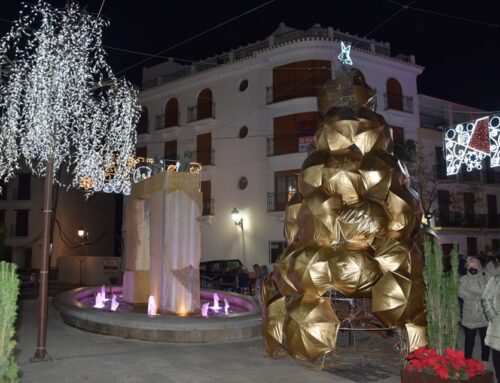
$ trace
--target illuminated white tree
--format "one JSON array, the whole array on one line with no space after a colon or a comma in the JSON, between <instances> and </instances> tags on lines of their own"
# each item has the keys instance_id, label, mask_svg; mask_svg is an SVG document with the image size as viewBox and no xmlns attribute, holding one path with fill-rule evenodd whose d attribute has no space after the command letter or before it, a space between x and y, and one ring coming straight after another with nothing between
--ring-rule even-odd
<instances>
[{"instance_id":1,"label":"illuminated white tree","mask_svg":"<svg viewBox=\"0 0 500 383\"><path fill-rule=\"evenodd\" d=\"M140 114L136 91L127 81L116 78L105 60L106 55L102 46L102 30L106 22L89 14L82 12L76 4L70 4L62 11L40 1L35 5L23 5L19 19L14 22L10 32L0 40L0 180L8 182L22 166L28 166L34 174L45 177L43 248L41 271L39 336L35 360L48 360L45 346L47 279L49 244L49 226L51 218L51 199L53 184L59 169L64 169L70 176L72 186L85 188L87 192L98 191L129 193L131 164L129 160L134 155L136 138L135 128Z\"/></svg>"}]
</instances>

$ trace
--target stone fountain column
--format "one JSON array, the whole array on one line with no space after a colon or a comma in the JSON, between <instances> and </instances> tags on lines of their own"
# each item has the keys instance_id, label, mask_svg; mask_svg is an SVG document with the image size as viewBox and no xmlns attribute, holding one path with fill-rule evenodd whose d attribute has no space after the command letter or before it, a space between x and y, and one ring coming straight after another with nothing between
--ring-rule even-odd
<instances>
[{"instance_id":1,"label":"stone fountain column","mask_svg":"<svg viewBox=\"0 0 500 383\"><path fill-rule=\"evenodd\" d=\"M124 300L136 303L145 303L148 299L142 292L141 285L137 282L141 279L139 267L146 267L145 256L149 252L149 294L154 296L160 312L173 312L181 315L200 310L199 265L201 254L201 241L200 220L202 209L202 195L200 191L200 175L183 172L163 172L134 185L131 196L132 206L126 208L126 213L131 211L132 217L126 217L126 261L127 269L124 279ZM129 228L140 232L138 242L142 244L149 241L149 251L136 243L128 243L138 239L128 233ZM144 218L144 228L130 228L131 224L141 226L141 214Z\"/></svg>"}]
</instances>

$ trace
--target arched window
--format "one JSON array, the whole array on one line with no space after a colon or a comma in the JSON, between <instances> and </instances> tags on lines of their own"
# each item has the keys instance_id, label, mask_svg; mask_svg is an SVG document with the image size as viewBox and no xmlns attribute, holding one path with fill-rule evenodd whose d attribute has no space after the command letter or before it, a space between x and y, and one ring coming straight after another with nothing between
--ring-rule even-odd
<instances>
[{"instance_id":1,"label":"arched window","mask_svg":"<svg viewBox=\"0 0 500 383\"><path fill-rule=\"evenodd\" d=\"M402 89L400 83L394 78L389 78L386 83L387 93L387 109L403 110L403 98Z\"/></svg>"},{"instance_id":2,"label":"arched window","mask_svg":"<svg viewBox=\"0 0 500 383\"><path fill-rule=\"evenodd\" d=\"M167 103L165 107L165 122L164 126L165 128L173 126L178 126L179 124L179 117L178 100L175 98L171 98Z\"/></svg>"},{"instance_id":3,"label":"arched window","mask_svg":"<svg viewBox=\"0 0 500 383\"><path fill-rule=\"evenodd\" d=\"M146 107L142 106L142 108L140 118L137 127L137 133L139 134L148 133L148 110Z\"/></svg>"},{"instance_id":4,"label":"arched window","mask_svg":"<svg viewBox=\"0 0 500 383\"><path fill-rule=\"evenodd\" d=\"M197 100L197 120L199 120L207 118L214 117L213 108L213 98L211 90L208 88L204 88L200 93Z\"/></svg>"}]
</instances>

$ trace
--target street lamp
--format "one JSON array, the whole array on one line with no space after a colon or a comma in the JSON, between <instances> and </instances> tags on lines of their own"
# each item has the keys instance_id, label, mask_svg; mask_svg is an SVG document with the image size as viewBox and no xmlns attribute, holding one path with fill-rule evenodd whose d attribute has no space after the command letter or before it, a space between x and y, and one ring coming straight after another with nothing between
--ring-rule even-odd
<instances>
[{"instance_id":1,"label":"street lamp","mask_svg":"<svg viewBox=\"0 0 500 383\"><path fill-rule=\"evenodd\" d=\"M84 228L83 226L80 226L77 231L77 235L81 242L80 247L86 246L85 253L85 255L79 255L79 284L81 287L82 283L82 265L88 255L88 245L86 241L88 237L88 233Z\"/></svg>"},{"instance_id":2,"label":"street lamp","mask_svg":"<svg viewBox=\"0 0 500 383\"><path fill-rule=\"evenodd\" d=\"M231 212L231 216L233 221L236 226L239 226L243 231L243 219L240 214L236 207L235 206Z\"/></svg>"}]
</instances>

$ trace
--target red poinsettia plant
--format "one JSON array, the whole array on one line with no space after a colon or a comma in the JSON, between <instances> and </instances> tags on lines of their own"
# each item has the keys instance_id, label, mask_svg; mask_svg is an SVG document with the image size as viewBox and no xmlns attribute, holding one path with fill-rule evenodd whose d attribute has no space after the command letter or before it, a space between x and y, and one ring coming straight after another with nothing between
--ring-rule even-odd
<instances>
[{"instance_id":1,"label":"red poinsettia plant","mask_svg":"<svg viewBox=\"0 0 500 383\"><path fill-rule=\"evenodd\" d=\"M473 359L466 359L464 355L464 351L456 351L446 347L444 355L439 355L437 350L428 348L423 346L410 353L407 357L408 362L407 366L407 370L427 373L437 375L443 379L466 380L471 377L478 375L483 374L485 370L484 366L480 361Z\"/></svg>"}]
</instances>

